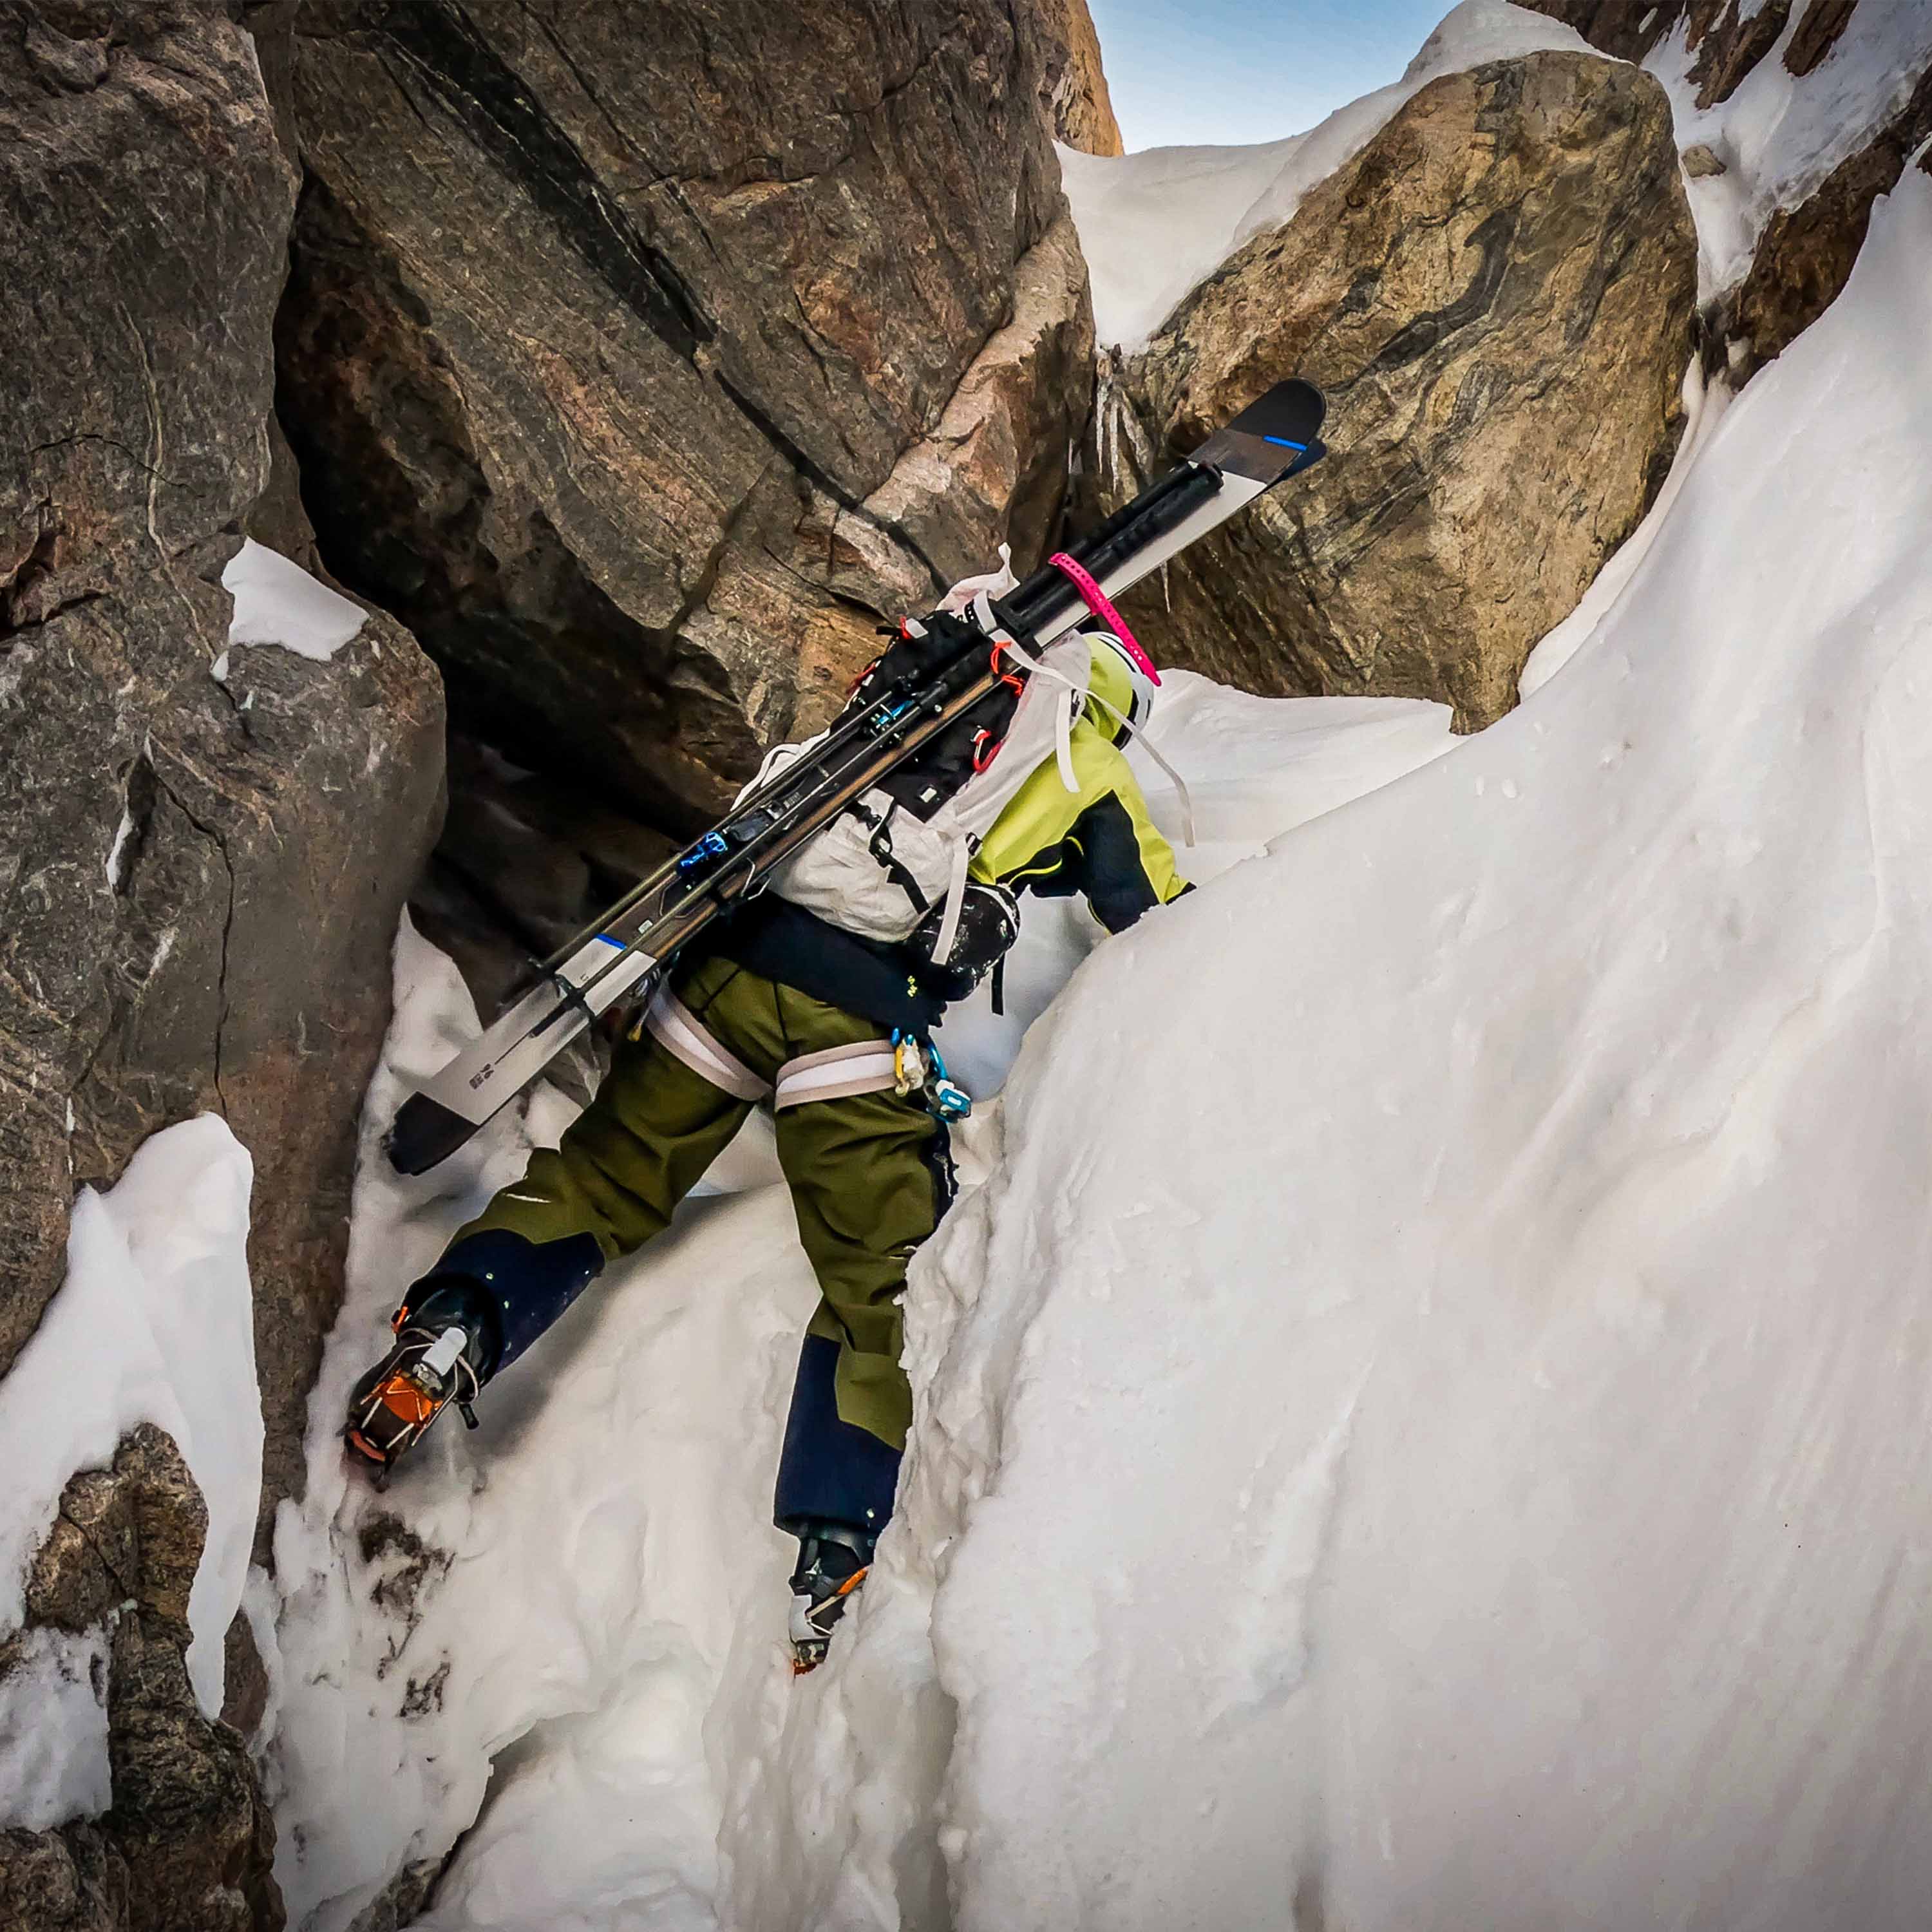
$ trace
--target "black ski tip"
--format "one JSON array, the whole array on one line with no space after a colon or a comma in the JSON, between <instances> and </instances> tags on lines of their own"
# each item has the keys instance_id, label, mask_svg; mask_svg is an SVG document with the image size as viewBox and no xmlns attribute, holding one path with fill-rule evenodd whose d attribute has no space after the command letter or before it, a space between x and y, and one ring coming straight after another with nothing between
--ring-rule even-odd
<instances>
[{"instance_id":1,"label":"black ski tip","mask_svg":"<svg viewBox=\"0 0 1932 1932\"><path fill-rule=\"evenodd\" d=\"M1298 378L1275 384L1225 424L1226 430L1258 437L1279 445L1294 445L1304 449L1316 442L1325 418L1326 404L1322 392L1312 384Z\"/></svg>"},{"instance_id":2,"label":"black ski tip","mask_svg":"<svg viewBox=\"0 0 1932 1932\"><path fill-rule=\"evenodd\" d=\"M1287 473L1291 476L1300 474L1320 461L1329 453L1328 446L1318 437L1310 442L1306 450L1294 462Z\"/></svg>"},{"instance_id":3,"label":"black ski tip","mask_svg":"<svg viewBox=\"0 0 1932 1932\"><path fill-rule=\"evenodd\" d=\"M413 1094L399 1109L383 1144L392 1166L400 1174L412 1176L424 1174L463 1146L478 1131L473 1124L423 1094Z\"/></svg>"},{"instance_id":4,"label":"black ski tip","mask_svg":"<svg viewBox=\"0 0 1932 1932\"><path fill-rule=\"evenodd\" d=\"M1218 471L1237 475L1266 488L1312 465L1326 452L1318 436L1325 415L1325 400L1315 386L1297 378L1273 386L1216 432L1192 454L1192 461Z\"/></svg>"}]
</instances>

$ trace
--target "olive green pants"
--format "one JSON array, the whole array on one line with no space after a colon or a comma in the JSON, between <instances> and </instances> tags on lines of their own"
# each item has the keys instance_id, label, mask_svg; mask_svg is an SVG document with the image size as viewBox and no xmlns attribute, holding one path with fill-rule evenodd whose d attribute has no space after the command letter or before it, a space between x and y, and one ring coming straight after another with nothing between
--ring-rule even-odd
<instances>
[{"instance_id":1,"label":"olive green pants","mask_svg":"<svg viewBox=\"0 0 1932 1932\"><path fill-rule=\"evenodd\" d=\"M822 1292L808 1333L838 1347L832 1384L838 1420L866 1431L895 1450L902 1448L910 1415L910 1391L901 1363L903 1328L900 1299L911 1253L932 1232L951 1193L946 1131L918 1100L887 1090L779 1105L775 1119L777 1153L792 1196L800 1238ZM738 1132L755 1102L704 1077L641 1028L623 1043L593 1102L563 1136L558 1149L535 1153L523 1178L499 1193L457 1238L500 1228L539 1244L587 1232L608 1260L632 1252L666 1228L675 1208ZM720 958L706 962L678 987L678 999L712 1040L766 1087L800 1058L878 1039L878 1026Z\"/></svg>"}]
</instances>

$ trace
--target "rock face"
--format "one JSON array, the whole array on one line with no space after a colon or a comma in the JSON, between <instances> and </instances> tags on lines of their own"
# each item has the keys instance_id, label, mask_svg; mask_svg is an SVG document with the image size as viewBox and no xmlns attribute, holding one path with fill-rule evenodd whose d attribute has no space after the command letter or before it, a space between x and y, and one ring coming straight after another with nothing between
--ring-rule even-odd
<instances>
[{"instance_id":1,"label":"rock face","mask_svg":"<svg viewBox=\"0 0 1932 1932\"><path fill-rule=\"evenodd\" d=\"M0 358L0 1372L10 1363L62 1280L69 1207L76 1183L111 1181L148 1132L202 1110L224 1112L256 1162L251 1257L268 1444L264 1511L299 1482L302 1407L339 1288L356 1112L388 1012L388 950L403 896L436 829L441 712L436 676L399 626L379 618L326 664L273 649L236 649L218 683L232 606L219 579L268 479L272 332L297 181L279 148L251 46L218 3L125 8L0 1L0 34L26 56L0 62L0 341L52 347Z\"/></svg>"},{"instance_id":2,"label":"rock face","mask_svg":"<svg viewBox=\"0 0 1932 1932\"><path fill-rule=\"evenodd\" d=\"M53 1528L38 1554L27 1584L28 1626L77 1634L112 1628L112 1660L106 1686L113 1806L101 1820L42 1833L0 1832L0 1924L56 1932L278 1932L284 1913L272 1872L275 1830L240 1736L201 1715L187 1675L188 1603L206 1528L206 1508L174 1442L160 1430L142 1424L122 1442L110 1469L80 1474L68 1484ZM0 1672L8 1667L8 1644L0 1644Z\"/></svg>"},{"instance_id":3,"label":"rock face","mask_svg":"<svg viewBox=\"0 0 1932 1932\"><path fill-rule=\"evenodd\" d=\"M1519 0L1520 4L1573 26L1594 46L1618 58L1642 62L1683 23L1688 47L1696 57L1690 76L1700 82L1699 106L1706 108L1728 98L1747 74L1776 46L1796 11L1798 23L1781 58L1793 76L1802 76L1816 69L1836 44L1859 0L1759 0L1748 11L1736 0ZM1866 4L1892 4L1895 0L1866 0Z\"/></svg>"},{"instance_id":4,"label":"rock face","mask_svg":"<svg viewBox=\"0 0 1932 1932\"><path fill-rule=\"evenodd\" d=\"M1580 55L1542 53L1441 78L1416 95L1352 162L1311 193L1286 226L1252 240L1183 303L1145 352L1117 371L1098 412L1099 465L1109 505L1270 382L1300 373L1327 391L1334 457L1172 566L1162 591L1142 590L1127 610L1162 657L1262 692L1377 693L1448 700L1465 729L1485 725L1514 704L1516 676L1532 644L1569 610L1646 508L1673 453L1695 290L1695 247L1664 94L1646 74Z\"/></svg>"},{"instance_id":5,"label":"rock face","mask_svg":"<svg viewBox=\"0 0 1932 1932\"><path fill-rule=\"evenodd\" d=\"M340 577L407 620L446 670L454 716L523 766L589 778L631 814L679 830L716 811L762 742L826 717L874 646L873 624L986 559L1002 538L1030 557L1050 533L1066 452L1083 430L1088 386L1064 382L1089 330L1083 268L1066 235L1041 99L1050 94L1047 14L980 0L938 10L841 0L803 10L730 0L537 10L505 0L314 1L299 17L292 95L308 170L279 338L280 405L326 560Z\"/></svg>"},{"instance_id":6,"label":"rock face","mask_svg":"<svg viewBox=\"0 0 1932 1932\"><path fill-rule=\"evenodd\" d=\"M1042 38L1046 52L1042 106L1056 139L1077 150L1096 155L1118 156L1124 149L1102 66L1100 47L1086 0L1041 0L1044 22Z\"/></svg>"}]
</instances>

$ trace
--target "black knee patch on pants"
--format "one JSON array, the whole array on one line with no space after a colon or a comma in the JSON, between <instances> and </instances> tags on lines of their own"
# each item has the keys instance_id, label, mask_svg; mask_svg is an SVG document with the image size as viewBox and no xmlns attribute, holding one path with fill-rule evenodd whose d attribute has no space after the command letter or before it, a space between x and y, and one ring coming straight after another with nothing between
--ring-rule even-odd
<instances>
[{"instance_id":1,"label":"black knee patch on pants","mask_svg":"<svg viewBox=\"0 0 1932 1932\"><path fill-rule=\"evenodd\" d=\"M838 1414L835 1380L840 1345L827 1337L808 1335L802 1346L778 1470L774 1520L778 1528L796 1535L809 1522L838 1523L875 1534L891 1516L902 1454L870 1432L843 1421Z\"/></svg>"},{"instance_id":2,"label":"black knee patch on pants","mask_svg":"<svg viewBox=\"0 0 1932 1932\"><path fill-rule=\"evenodd\" d=\"M407 1297L413 1320L427 1322L436 1319L439 1302L448 1301L450 1319L481 1324L485 1340L484 1360L478 1366L479 1381L488 1381L517 1359L563 1314L604 1266L602 1252L594 1237L585 1233L538 1244L508 1230L494 1229L469 1236L454 1244Z\"/></svg>"}]
</instances>

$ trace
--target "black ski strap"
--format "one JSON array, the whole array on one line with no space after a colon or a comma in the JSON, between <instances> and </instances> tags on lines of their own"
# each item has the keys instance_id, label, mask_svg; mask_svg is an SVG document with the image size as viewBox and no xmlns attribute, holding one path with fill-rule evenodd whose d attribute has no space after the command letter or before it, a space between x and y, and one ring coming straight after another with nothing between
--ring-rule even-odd
<instances>
[{"instance_id":1,"label":"black ski strap","mask_svg":"<svg viewBox=\"0 0 1932 1932\"><path fill-rule=\"evenodd\" d=\"M874 828L868 849L894 884L904 892L920 915L929 910L932 903L926 896L916 876L895 854L890 836L890 820L900 808L895 800L884 815L878 814L856 800L848 808L865 824Z\"/></svg>"}]
</instances>

